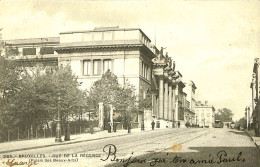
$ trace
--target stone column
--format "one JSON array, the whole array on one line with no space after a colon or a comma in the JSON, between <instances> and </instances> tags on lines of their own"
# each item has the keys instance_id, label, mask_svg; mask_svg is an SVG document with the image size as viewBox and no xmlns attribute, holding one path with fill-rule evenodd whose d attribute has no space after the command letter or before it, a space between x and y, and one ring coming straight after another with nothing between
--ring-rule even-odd
<instances>
[{"instance_id":1,"label":"stone column","mask_svg":"<svg viewBox=\"0 0 260 167\"><path fill-rule=\"evenodd\" d=\"M172 85L172 111L173 109L172 114L171 116L174 122L175 119L174 114L175 114L176 108L175 93L175 85Z\"/></svg>"},{"instance_id":2,"label":"stone column","mask_svg":"<svg viewBox=\"0 0 260 167\"><path fill-rule=\"evenodd\" d=\"M164 103L163 105L164 99L164 82L162 77L160 77L159 80L159 109L158 114L159 112L158 116L159 118L163 118L164 108Z\"/></svg>"},{"instance_id":3,"label":"stone column","mask_svg":"<svg viewBox=\"0 0 260 167\"><path fill-rule=\"evenodd\" d=\"M178 106L179 108L178 98L179 94L178 89L178 85L176 85L176 90L175 88L176 93L175 106L175 114L174 115L175 121L178 121L178 109L179 111Z\"/></svg>"},{"instance_id":4,"label":"stone column","mask_svg":"<svg viewBox=\"0 0 260 167\"><path fill-rule=\"evenodd\" d=\"M110 122L111 128L111 132L113 132L113 105L110 104L109 107L110 105Z\"/></svg>"},{"instance_id":5,"label":"stone column","mask_svg":"<svg viewBox=\"0 0 260 167\"><path fill-rule=\"evenodd\" d=\"M156 116L158 119L159 115L159 100L157 96L156 98Z\"/></svg>"},{"instance_id":6,"label":"stone column","mask_svg":"<svg viewBox=\"0 0 260 167\"><path fill-rule=\"evenodd\" d=\"M155 103L155 95L153 94L151 94L152 98L152 115L153 115L157 114L155 112L155 106L156 108Z\"/></svg>"},{"instance_id":7,"label":"stone column","mask_svg":"<svg viewBox=\"0 0 260 167\"><path fill-rule=\"evenodd\" d=\"M103 126L104 118L104 107L103 102L99 102L99 126L101 129L102 131L104 126L104 124Z\"/></svg>"},{"instance_id":8,"label":"stone column","mask_svg":"<svg viewBox=\"0 0 260 167\"><path fill-rule=\"evenodd\" d=\"M165 89L164 94L164 119L167 120L168 118L168 113L169 109L167 108L169 108L168 101L168 81L166 80L164 84L164 91Z\"/></svg>"},{"instance_id":9,"label":"stone column","mask_svg":"<svg viewBox=\"0 0 260 167\"><path fill-rule=\"evenodd\" d=\"M168 102L169 106L168 115L168 120L171 120L171 122L173 118L172 117L172 86L173 85L169 84L169 104Z\"/></svg>"}]
</instances>

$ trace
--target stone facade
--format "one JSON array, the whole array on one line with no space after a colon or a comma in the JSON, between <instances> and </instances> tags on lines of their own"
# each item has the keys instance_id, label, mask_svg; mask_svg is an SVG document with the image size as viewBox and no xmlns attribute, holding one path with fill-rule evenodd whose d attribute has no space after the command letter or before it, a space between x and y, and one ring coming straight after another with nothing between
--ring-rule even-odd
<instances>
[{"instance_id":1,"label":"stone facade","mask_svg":"<svg viewBox=\"0 0 260 167\"><path fill-rule=\"evenodd\" d=\"M182 80L182 76L179 71L175 71L175 62L165 53L163 47L159 50L152 44L150 39L146 36L142 30L137 28L129 29L124 29L117 27L110 27L106 28L95 28L94 30L69 32L62 32L59 37L26 39L18 40L6 40L5 45L17 50L18 54L14 56L15 59L25 64L25 66L32 67L36 64L43 64L49 66L70 65L73 72L78 78L82 89L88 89L108 70L112 71L118 78L120 84L124 84L127 82L135 86L135 92L140 100L146 98L148 94L152 96L152 104L151 111L146 111L146 113L141 113L135 120L140 123L144 118L148 128L153 119L156 123L157 127L172 127L175 121L184 120L184 108L183 89L185 86Z\"/></svg>"},{"instance_id":2,"label":"stone facade","mask_svg":"<svg viewBox=\"0 0 260 167\"><path fill-rule=\"evenodd\" d=\"M206 100L204 104L203 104L199 101L198 101L195 107L195 117L196 125L198 125L200 127L210 127L210 128L214 127L215 119L215 110L214 106L211 105L210 106Z\"/></svg>"},{"instance_id":3,"label":"stone facade","mask_svg":"<svg viewBox=\"0 0 260 167\"><path fill-rule=\"evenodd\" d=\"M188 123L189 123L193 125L195 125L195 109L196 101L195 92L197 88L195 85L196 84L192 81L187 81L189 82L185 83L185 87L184 90L187 95L186 99L187 101L186 108L186 112L184 114L185 121L183 122Z\"/></svg>"}]
</instances>

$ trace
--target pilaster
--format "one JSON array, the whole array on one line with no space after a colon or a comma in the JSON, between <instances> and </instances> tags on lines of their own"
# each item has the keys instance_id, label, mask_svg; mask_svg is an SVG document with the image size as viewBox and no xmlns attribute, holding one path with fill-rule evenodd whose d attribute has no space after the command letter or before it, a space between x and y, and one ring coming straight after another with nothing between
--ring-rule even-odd
<instances>
[{"instance_id":1,"label":"pilaster","mask_svg":"<svg viewBox=\"0 0 260 167\"><path fill-rule=\"evenodd\" d=\"M169 106L168 115L168 120L171 120L171 122L173 118L172 115L172 85L170 82L169 87L169 100L168 98L169 104L168 102Z\"/></svg>"},{"instance_id":2,"label":"pilaster","mask_svg":"<svg viewBox=\"0 0 260 167\"><path fill-rule=\"evenodd\" d=\"M164 83L164 111L163 118L166 120L168 120L169 104L168 103L168 80L165 80Z\"/></svg>"},{"instance_id":3,"label":"pilaster","mask_svg":"<svg viewBox=\"0 0 260 167\"><path fill-rule=\"evenodd\" d=\"M164 115L164 81L162 77L159 77L159 111L158 118L162 119Z\"/></svg>"}]
</instances>

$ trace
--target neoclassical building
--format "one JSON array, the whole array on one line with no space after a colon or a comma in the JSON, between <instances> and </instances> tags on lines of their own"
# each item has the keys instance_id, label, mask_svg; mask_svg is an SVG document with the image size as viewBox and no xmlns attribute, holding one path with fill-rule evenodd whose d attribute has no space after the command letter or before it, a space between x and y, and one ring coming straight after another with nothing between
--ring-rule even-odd
<instances>
[{"instance_id":1,"label":"neoclassical building","mask_svg":"<svg viewBox=\"0 0 260 167\"><path fill-rule=\"evenodd\" d=\"M152 110L145 110L145 113L140 112L136 117L134 121L139 123L139 127L143 118L146 127L151 127L152 120L156 121L158 127L171 127L174 121L183 120L183 92L182 90L185 86L182 80L182 76L179 71L175 71L175 64L169 56L164 51L162 47L159 51L156 47L141 29L135 28L131 28L125 29L117 27L104 27L86 31L61 32L58 37L9 40L4 41L7 48L11 48L18 52L14 58L32 68L33 65L41 63L47 66L70 65L73 72L78 78L78 82L81 82L81 89L88 89L108 70L112 71L118 78L120 84L124 84L128 82L135 86L135 91L139 99L145 99L149 93L152 97Z\"/></svg>"},{"instance_id":2,"label":"neoclassical building","mask_svg":"<svg viewBox=\"0 0 260 167\"><path fill-rule=\"evenodd\" d=\"M197 125L200 127L210 127L210 128L214 127L215 121L215 109L213 105L209 105L207 100L205 103L201 103L201 101L198 101L196 104L195 108L196 124Z\"/></svg>"}]
</instances>

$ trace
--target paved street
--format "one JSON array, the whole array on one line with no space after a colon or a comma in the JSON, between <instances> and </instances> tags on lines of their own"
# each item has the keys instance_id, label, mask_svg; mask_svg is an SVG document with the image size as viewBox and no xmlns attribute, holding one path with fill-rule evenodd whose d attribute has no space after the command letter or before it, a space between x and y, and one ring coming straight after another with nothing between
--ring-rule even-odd
<instances>
[{"instance_id":1,"label":"paved street","mask_svg":"<svg viewBox=\"0 0 260 167\"><path fill-rule=\"evenodd\" d=\"M78 143L66 145L62 145L36 149L30 150L7 153L0 155L3 163L8 160L8 155L14 156L10 160L14 159L19 162L27 162L31 159L38 161L36 166L65 166L63 162L66 162L67 166L104 166L108 165L113 166L259 166L259 152L249 137L242 131L231 130L227 129L189 128L185 128L181 129L168 129L157 131L151 131L143 133L139 133L123 136Z\"/></svg>"}]
</instances>

